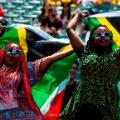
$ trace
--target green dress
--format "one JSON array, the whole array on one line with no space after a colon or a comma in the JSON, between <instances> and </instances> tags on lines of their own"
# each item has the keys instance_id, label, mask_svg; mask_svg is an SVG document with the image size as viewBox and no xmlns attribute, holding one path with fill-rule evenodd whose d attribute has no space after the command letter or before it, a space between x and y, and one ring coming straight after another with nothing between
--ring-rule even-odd
<instances>
[{"instance_id":1,"label":"green dress","mask_svg":"<svg viewBox=\"0 0 120 120\"><path fill-rule=\"evenodd\" d=\"M61 115L63 120L74 120L75 114L74 114L77 109L78 109L80 105L89 103L94 105L99 109L101 114L102 114L102 120L119 120L119 97L117 85L118 79L119 69L120 65L119 67L117 58L120 51L119 49L109 54L104 54L100 56L92 52L91 54L87 55L83 55L81 59L81 79L79 82L75 92L71 98L68 104Z\"/></svg>"}]
</instances>

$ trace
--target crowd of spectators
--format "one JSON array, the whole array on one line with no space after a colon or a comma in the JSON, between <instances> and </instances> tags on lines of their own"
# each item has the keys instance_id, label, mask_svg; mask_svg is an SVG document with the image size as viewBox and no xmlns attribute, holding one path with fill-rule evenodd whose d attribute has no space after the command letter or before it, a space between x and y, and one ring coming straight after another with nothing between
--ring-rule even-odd
<instances>
[{"instance_id":1,"label":"crowd of spectators","mask_svg":"<svg viewBox=\"0 0 120 120\"><path fill-rule=\"evenodd\" d=\"M41 24L40 26L48 33L52 35L54 35L59 34L62 30L63 25L62 20L63 19L58 18L57 15L57 11L55 7L49 7L48 14L47 16L42 19Z\"/></svg>"},{"instance_id":2,"label":"crowd of spectators","mask_svg":"<svg viewBox=\"0 0 120 120\"><path fill-rule=\"evenodd\" d=\"M57 37L57 35L61 33L64 34L65 34L64 31L66 27L68 22L72 17L74 15L74 11L78 10L78 11L86 9L89 10L90 13L93 14L110 11L117 10L115 9L119 8L119 0L43 0L44 1L40 8L37 12L40 12L32 23L31 21L26 24L31 24L36 25L41 27L42 25L42 29L43 29L50 34L56 37ZM3 19L0 19L0 23L7 25L9 22L9 18L8 20L6 16L8 13L7 11L5 15L4 7L6 10L4 3L2 8L2 4L1 3L0 10L0 17L1 15ZM87 30L88 30L88 25L87 27L86 21L84 26L84 23L82 29L81 27L78 33L83 33L82 37L85 39L85 35ZM57 3L59 1L62 3L58 5L53 5L48 1L53 1ZM24 15L23 17L23 21L21 20L19 20L22 21L22 24L24 20L28 20L29 21L29 18L31 19L33 17L29 15L30 16L28 18L24 18ZM20 10L21 14L22 14L22 9L21 12ZM28 13L23 13L26 14ZM21 17L22 19L22 16L20 16ZM46 23L47 20L47 25ZM78 26L78 28L77 31L79 28ZM85 31L84 29L85 27ZM12 6L12 3L11 4ZM31 13L32 15L32 12Z\"/></svg>"},{"instance_id":3,"label":"crowd of spectators","mask_svg":"<svg viewBox=\"0 0 120 120\"><path fill-rule=\"evenodd\" d=\"M91 15L103 12L112 11L112 9L115 9L117 5L113 5L111 4L115 2L114 1L106 0L99 0L101 1L95 0L71 0L71 2L61 2L61 5L57 6L49 4L48 1L45 0L43 6L41 10L41 14L38 15L37 20L38 21L37 25L48 33L55 37L59 38L62 37L62 38L67 36L66 35L64 32L69 21L74 15L75 14L74 11L78 10L78 11L86 9L90 12ZM85 19L83 23L83 25L77 27L76 31L78 31L78 32L83 39L84 40L86 40L86 34L89 32L87 19ZM62 34L64 36L59 36ZM75 5L73 8L73 4ZM60 8L59 10L57 9ZM103 6L103 10L102 8Z\"/></svg>"}]
</instances>

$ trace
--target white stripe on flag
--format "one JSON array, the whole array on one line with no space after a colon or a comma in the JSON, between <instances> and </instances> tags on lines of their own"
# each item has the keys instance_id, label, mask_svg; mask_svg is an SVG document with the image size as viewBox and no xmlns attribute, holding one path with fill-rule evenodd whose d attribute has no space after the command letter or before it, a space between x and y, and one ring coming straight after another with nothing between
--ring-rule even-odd
<instances>
[{"instance_id":1,"label":"white stripe on flag","mask_svg":"<svg viewBox=\"0 0 120 120\"><path fill-rule=\"evenodd\" d=\"M43 103L43 105L40 110L41 110L42 114L45 115L49 109L53 100L57 94L58 94L64 90L70 79L70 76L67 78L59 84L50 96L45 103L44 105Z\"/></svg>"}]
</instances>

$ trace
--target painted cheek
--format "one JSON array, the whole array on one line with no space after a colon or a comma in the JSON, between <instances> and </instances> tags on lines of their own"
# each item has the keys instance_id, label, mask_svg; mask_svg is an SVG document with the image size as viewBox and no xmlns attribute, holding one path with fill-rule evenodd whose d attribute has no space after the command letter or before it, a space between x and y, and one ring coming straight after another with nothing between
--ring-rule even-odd
<instances>
[{"instance_id":1,"label":"painted cheek","mask_svg":"<svg viewBox=\"0 0 120 120\"><path fill-rule=\"evenodd\" d=\"M7 53L6 56L7 57L11 59L19 59L20 57L20 55L12 55L9 53Z\"/></svg>"},{"instance_id":2,"label":"painted cheek","mask_svg":"<svg viewBox=\"0 0 120 120\"><path fill-rule=\"evenodd\" d=\"M96 37L94 40L95 43L97 43L101 42L101 38L100 37Z\"/></svg>"}]
</instances>

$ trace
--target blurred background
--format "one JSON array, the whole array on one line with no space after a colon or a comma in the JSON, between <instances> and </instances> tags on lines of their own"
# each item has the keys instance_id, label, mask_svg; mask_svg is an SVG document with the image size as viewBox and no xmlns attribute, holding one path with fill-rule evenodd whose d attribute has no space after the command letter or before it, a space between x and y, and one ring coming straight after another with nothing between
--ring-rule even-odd
<instances>
[{"instance_id":1,"label":"blurred background","mask_svg":"<svg viewBox=\"0 0 120 120\"><path fill-rule=\"evenodd\" d=\"M63 9L67 9L67 7L70 7L70 14L72 15L76 9L81 10L87 9L88 10L92 13L90 14L101 13L111 11L115 11L120 9L120 0L0 0L0 20L4 18L3 23L3 24L7 24L8 21L8 24L17 23L27 24L34 25L39 25L40 20L37 18L42 14L43 16L43 8L46 15L47 15L47 7L52 6L56 7L57 12L57 16L61 16ZM69 3L69 5L65 6L64 7L63 3ZM43 6L44 7L46 8L44 10Z\"/></svg>"}]
</instances>

